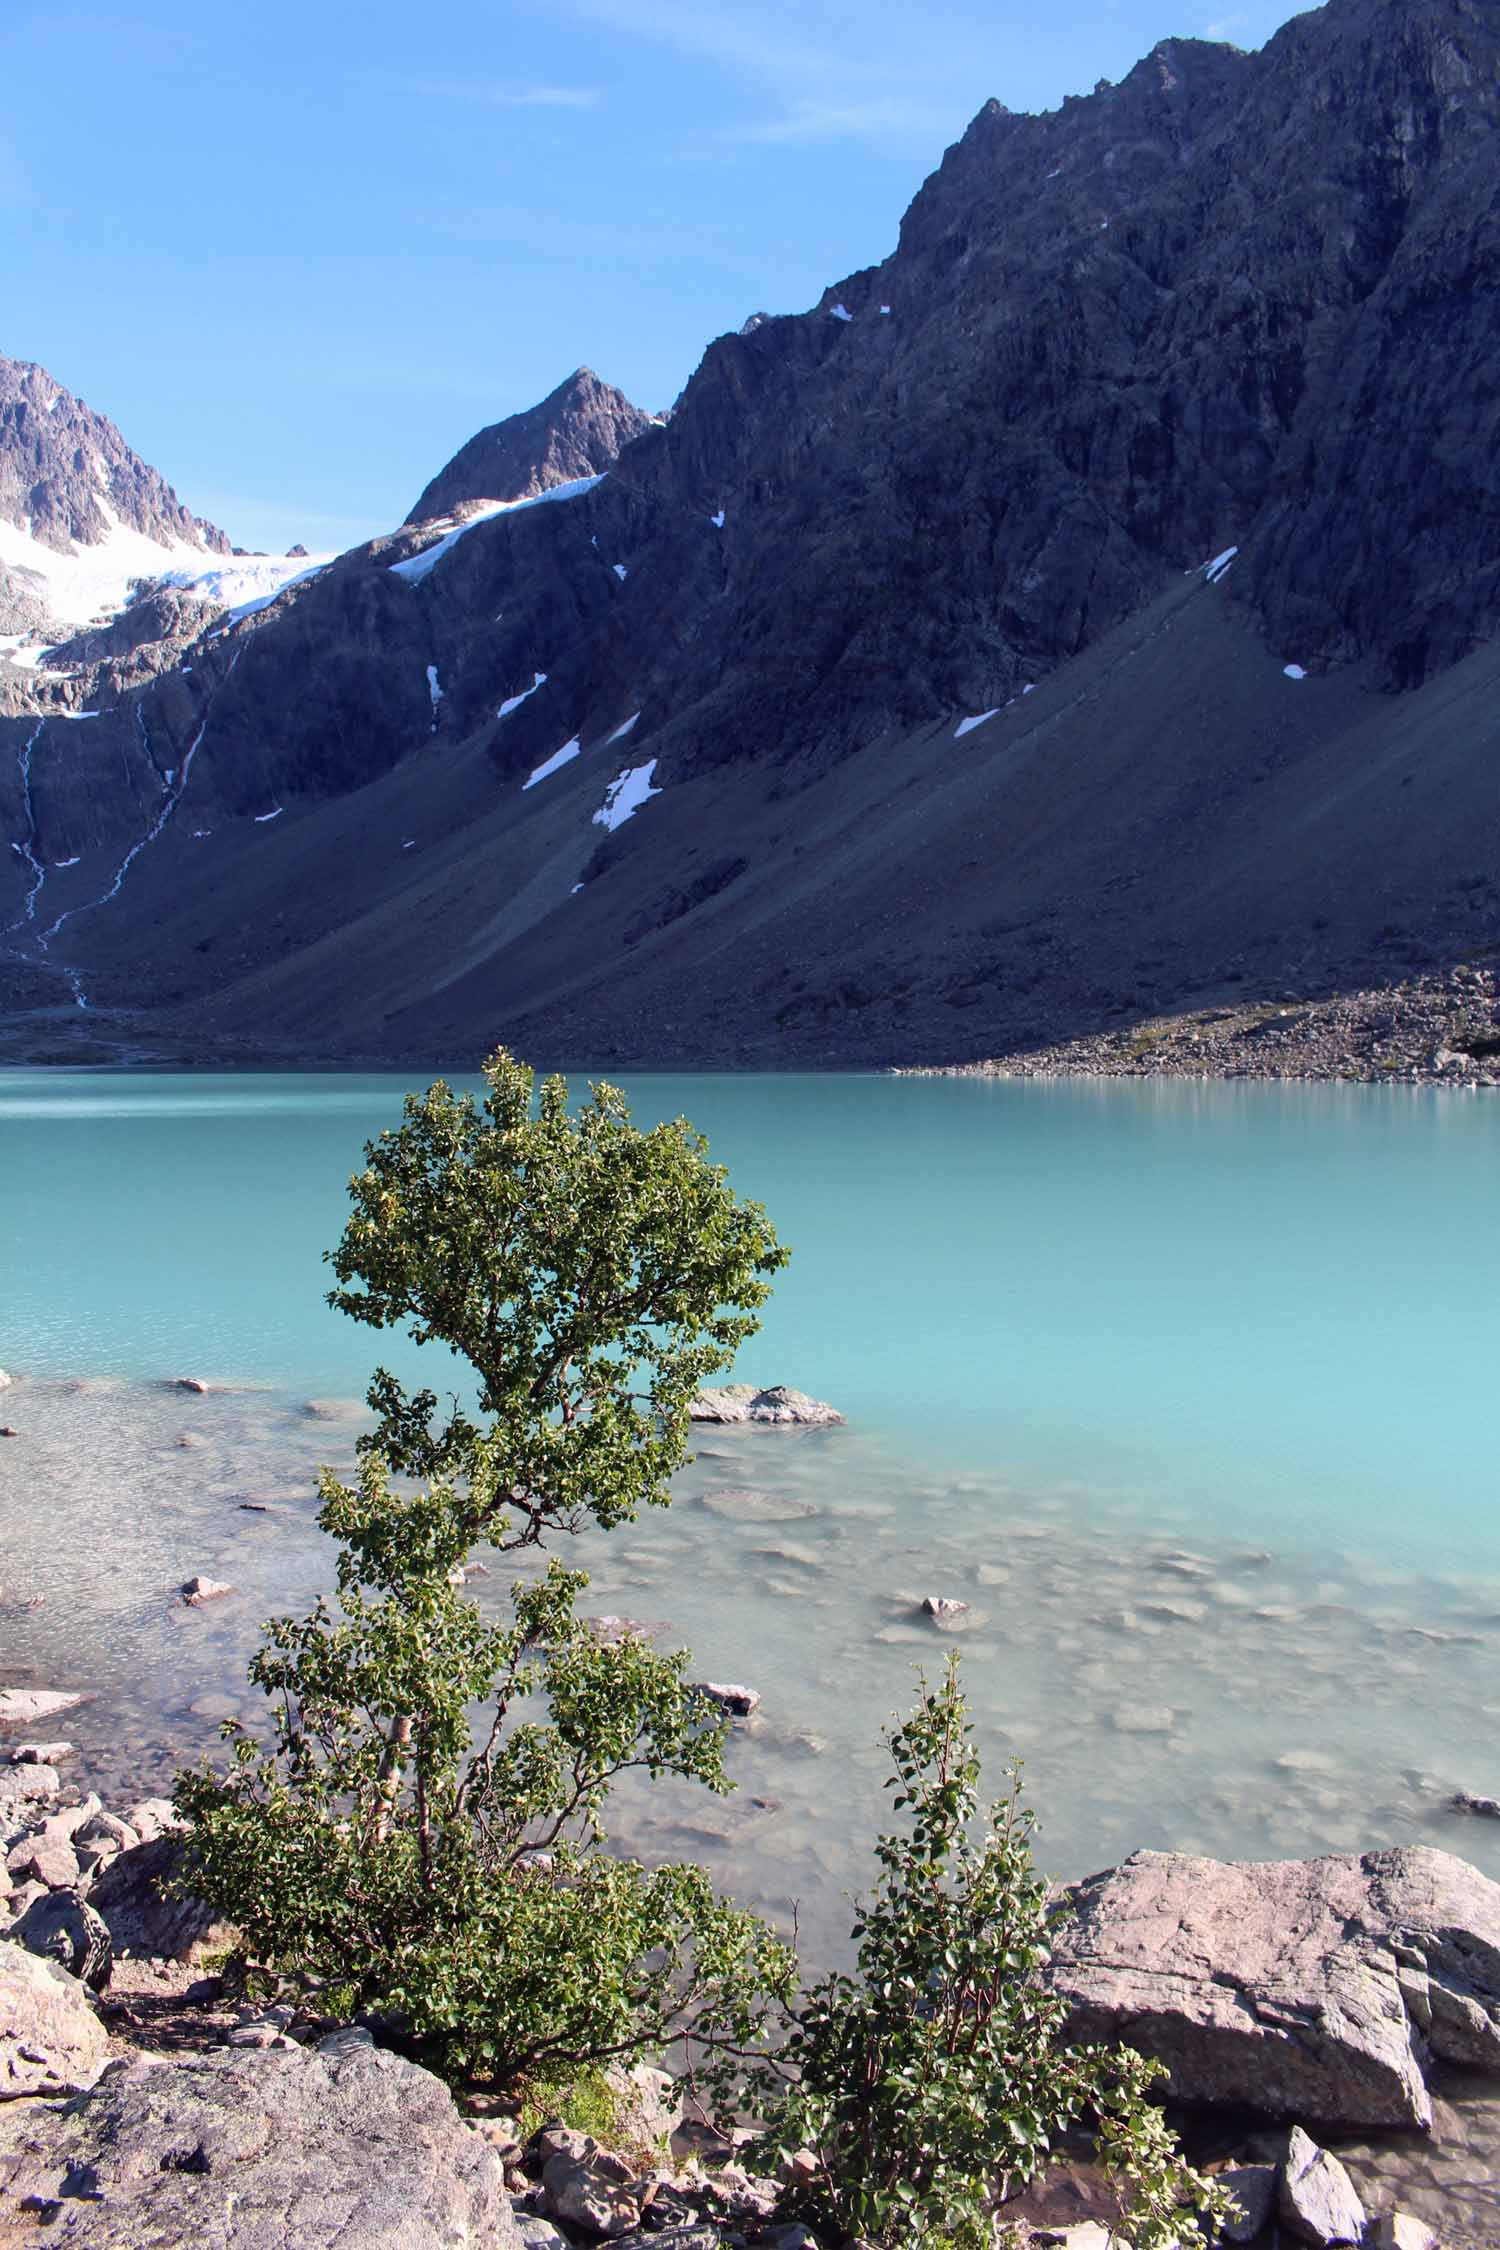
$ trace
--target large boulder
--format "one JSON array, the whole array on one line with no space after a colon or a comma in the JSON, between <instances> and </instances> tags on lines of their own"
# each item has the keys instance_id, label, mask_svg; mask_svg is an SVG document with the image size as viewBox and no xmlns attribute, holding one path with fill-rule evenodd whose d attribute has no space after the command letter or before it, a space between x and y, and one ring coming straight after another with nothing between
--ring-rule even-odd
<instances>
[{"instance_id":1,"label":"large boulder","mask_svg":"<svg viewBox=\"0 0 1500 2250\"><path fill-rule=\"evenodd\" d=\"M94 1883L88 1901L108 1929L115 1955L168 1960L196 1966L234 1943L234 1929L198 1897L177 1895L176 1886L182 1863L181 1838L168 1833L121 1851Z\"/></svg>"},{"instance_id":2,"label":"large boulder","mask_svg":"<svg viewBox=\"0 0 1500 2250\"><path fill-rule=\"evenodd\" d=\"M92 2086L110 2059L109 2039L81 1984L60 1965L10 1941L0 1941L0 2104L25 2096L68 2094Z\"/></svg>"},{"instance_id":3,"label":"large boulder","mask_svg":"<svg viewBox=\"0 0 1500 2250\"><path fill-rule=\"evenodd\" d=\"M1069 2003L1068 2038L1125 2042L1164 2061L1179 2100L1255 2108L1269 2116L1357 2128L1429 2127L1433 2113L1424 2072L1431 2057L1469 2069L1500 2073L1500 1886L1452 1855L1427 1847L1289 1862L1227 1863L1187 1855L1142 1852L1071 1890L1076 1916L1057 1933L1049 1981Z\"/></svg>"},{"instance_id":4,"label":"large boulder","mask_svg":"<svg viewBox=\"0 0 1500 2250\"><path fill-rule=\"evenodd\" d=\"M33 2105L0 2111L0 2181L49 2219L47 2240L101 2250L159 2250L193 2242L217 2250L475 2250L521 2250L498 2154L461 2119L446 2088L431 2074L374 2046L335 2037L327 2051L229 2049L165 2063L144 2058L117 2064L94 2089L59 2109Z\"/></svg>"}]
</instances>

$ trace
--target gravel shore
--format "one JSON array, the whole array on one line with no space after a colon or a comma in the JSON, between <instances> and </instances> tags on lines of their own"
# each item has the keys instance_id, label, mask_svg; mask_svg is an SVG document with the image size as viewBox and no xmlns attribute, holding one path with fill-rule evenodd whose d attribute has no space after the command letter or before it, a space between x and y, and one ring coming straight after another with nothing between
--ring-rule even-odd
<instances>
[{"instance_id":1,"label":"gravel shore","mask_svg":"<svg viewBox=\"0 0 1500 2250\"><path fill-rule=\"evenodd\" d=\"M911 1074L1001 1077L1186 1077L1437 1085L1455 1088L1500 1087L1500 973L1491 965L1461 965L1391 985L1316 999L1284 997L1211 1005L1130 1022L1123 1027L935 1072Z\"/></svg>"}]
</instances>

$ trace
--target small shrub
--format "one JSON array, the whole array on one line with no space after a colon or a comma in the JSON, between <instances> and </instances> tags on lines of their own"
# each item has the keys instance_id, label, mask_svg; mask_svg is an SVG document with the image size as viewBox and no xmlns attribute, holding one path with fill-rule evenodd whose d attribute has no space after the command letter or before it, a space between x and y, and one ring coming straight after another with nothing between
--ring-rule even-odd
<instances>
[{"instance_id":1,"label":"small shrub","mask_svg":"<svg viewBox=\"0 0 1500 2250\"><path fill-rule=\"evenodd\" d=\"M953 1658L936 1690L923 1683L914 1714L890 1732L893 1802L909 1822L876 1846L882 1873L872 1900L856 1912L856 1972L829 1975L796 2004L786 2045L753 2074L770 2157L811 2147L820 2167L804 2201L809 2217L880 2244L973 2250L996 2241L998 2199L1037 2176L1062 2132L1081 2122L1092 2123L1101 2157L1120 2186L1137 2250L1168 2250L1193 2232L1191 2214L1223 2215L1223 2194L1182 2160L1149 2093L1162 2067L1131 2052L1060 2044L1064 2006L1039 1980L1048 1956L1049 1908L1030 1853L1031 1815L1019 1806L1018 1784L980 1820L980 1769Z\"/></svg>"}]
</instances>

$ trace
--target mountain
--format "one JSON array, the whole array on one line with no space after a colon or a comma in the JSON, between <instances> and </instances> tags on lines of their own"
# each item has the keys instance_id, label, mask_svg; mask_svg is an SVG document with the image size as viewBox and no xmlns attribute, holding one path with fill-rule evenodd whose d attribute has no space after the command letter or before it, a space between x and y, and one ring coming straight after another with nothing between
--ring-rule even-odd
<instances>
[{"instance_id":1,"label":"mountain","mask_svg":"<svg viewBox=\"0 0 1500 2250\"><path fill-rule=\"evenodd\" d=\"M760 319L712 344L674 411L600 467L525 494L454 485L448 511L353 550L242 619L220 618L153 680L96 651L0 725L0 822L16 848L0 879L12 1052L47 1053L70 1032L104 1050L463 1061L497 1038L559 1062L951 1062L1141 1019L1218 994L1282 1000L1374 985L1500 947L1500 813L1493 713L1500 676L1500 0L1330 0L1253 54L1199 41L1163 42L1120 84L1030 118L987 104L913 201L891 257L832 286L809 313Z\"/></svg>"},{"instance_id":2,"label":"mountain","mask_svg":"<svg viewBox=\"0 0 1500 2250\"><path fill-rule=\"evenodd\" d=\"M0 631L12 634L46 620L80 623L121 602L131 579L229 552L229 542L220 529L191 515L160 475L131 450L117 429L34 364L0 357Z\"/></svg>"},{"instance_id":3,"label":"mountain","mask_svg":"<svg viewBox=\"0 0 1500 2250\"><path fill-rule=\"evenodd\" d=\"M552 486L602 473L611 467L625 446L652 426L652 418L587 368L582 366L536 406L489 426L470 439L431 481L406 519L408 525L451 514L470 501L527 499Z\"/></svg>"}]
</instances>

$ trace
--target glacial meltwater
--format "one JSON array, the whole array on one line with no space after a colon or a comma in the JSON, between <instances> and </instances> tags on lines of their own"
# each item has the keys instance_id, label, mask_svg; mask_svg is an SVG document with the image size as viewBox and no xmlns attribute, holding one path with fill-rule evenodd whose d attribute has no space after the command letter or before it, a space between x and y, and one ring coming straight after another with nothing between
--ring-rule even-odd
<instances>
[{"instance_id":1,"label":"glacial meltwater","mask_svg":"<svg viewBox=\"0 0 1500 2250\"><path fill-rule=\"evenodd\" d=\"M695 1676L749 1683L764 1700L732 1745L733 1798L637 1790L618 1824L638 1850L704 1857L739 1895L799 1921L810 1952L837 1946L883 1805L881 1727L954 1645L994 1777L1020 1756L1046 1868L1074 1875L1148 1844L1258 1857L1421 1840L1448 1846L1500 1877L1500 1825L1453 1812L1454 1789L1500 1793L1500 1519L1495 1511L1500 1311L1500 1105L1479 1096L1401 1089L698 1075L628 1079L638 1119L686 1113L795 1251L740 1375L801 1386L845 1412L844 1428L704 1430L673 1509L580 1545L592 1612L628 1616L695 1650ZM400 1117L394 1077L18 1074L0 1076L0 1363L17 1378L0 1407L19 1435L0 1442L0 1683L80 1688L88 1699L65 1723L94 1786L138 1795L215 1742L220 1717L256 1709L243 1669L267 1613L305 1608L331 1581L331 1551L315 1529L314 1466L349 1463L363 1387L378 1356L410 1374L424 1357L328 1311L320 1253L337 1239L363 1140ZM189 1611L173 1594L196 1571L233 1583L235 1596ZM970 1605L950 1635L919 1614L927 1594ZM186 1374L222 1387L198 1397L165 1386ZM429 1372L439 1389L460 1379L446 1354ZM507 1568L473 1587L500 1605Z\"/></svg>"}]
</instances>

